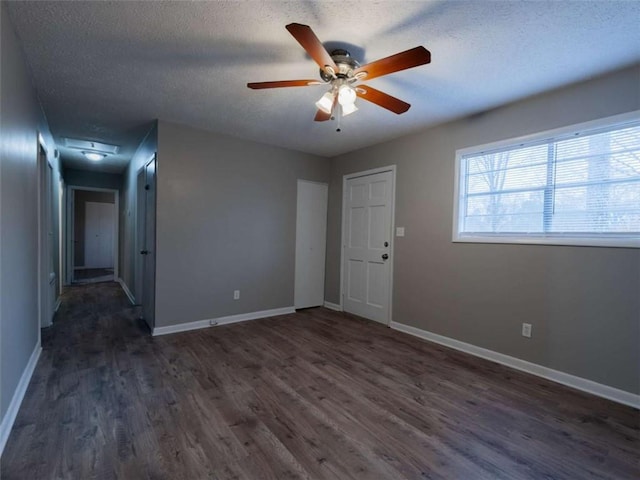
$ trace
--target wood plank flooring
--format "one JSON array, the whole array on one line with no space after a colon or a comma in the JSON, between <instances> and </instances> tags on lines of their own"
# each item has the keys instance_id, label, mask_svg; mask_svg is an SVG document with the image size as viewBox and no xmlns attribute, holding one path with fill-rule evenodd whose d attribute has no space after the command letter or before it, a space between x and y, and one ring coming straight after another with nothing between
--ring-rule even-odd
<instances>
[{"instance_id":1,"label":"wood plank flooring","mask_svg":"<svg viewBox=\"0 0 640 480\"><path fill-rule=\"evenodd\" d=\"M1 460L1 479L493 479L640 479L640 413L635 410L397 332L375 323L321 308L273 318L154 338L149 336L116 283L101 283L68 288L54 326L43 332L43 352Z\"/></svg>"}]
</instances>

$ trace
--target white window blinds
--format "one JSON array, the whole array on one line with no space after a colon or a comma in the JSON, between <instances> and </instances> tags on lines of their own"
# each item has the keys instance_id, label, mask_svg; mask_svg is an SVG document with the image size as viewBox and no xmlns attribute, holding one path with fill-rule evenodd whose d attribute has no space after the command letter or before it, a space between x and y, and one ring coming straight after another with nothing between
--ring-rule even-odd
<instances>
[{"instance_id":1,"label":"white window blinds","mask_svg":"<svg viewBox=\"0 0 640 480\"><path fill-rule=\"evenodd\" d=\"M635 237L640 236L640 119L542 138L488 150L465 152L458 159L457 237L487 237L586 237L590 238Z\"/></svg>"}]
</instances>

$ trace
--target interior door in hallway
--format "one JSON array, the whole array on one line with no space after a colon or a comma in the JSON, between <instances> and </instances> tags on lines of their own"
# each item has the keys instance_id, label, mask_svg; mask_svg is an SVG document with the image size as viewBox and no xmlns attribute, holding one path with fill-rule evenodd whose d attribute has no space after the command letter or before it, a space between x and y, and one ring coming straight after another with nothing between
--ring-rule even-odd
<instances>
[{"instance_id":1,"label":"interior door in hallway","mask_svg":"<svg viewBox=\"0 0 640 480\"><path fill-rule=\"evenodd\" d=\"M328 184L298 180L297 191L296 249L295 258L294 306L298 309L324 305L325 259L327 218Z\"/></svg>"},{"instance_id":2,"label":"interior door in hallway","mask_svg":"<svg viewBox=\"0 0 640 480\"><path fill-rule=\"evenodd\" d=\"M348 312L386 324L390 322L392 217L394 193L394 170L389 170L362 176L346 177L345 182L343 220L343 309Z\"/></svg>"},{"instance_id":3,"label":"interior door in hallway","mask_svg":"<svg viewBox=\"0 0 640 480\"><path fill-rule=\"evenodd\" d=\"M38 294L39 298L38 303L41 327L47 327L51 325L55 310L56 294L56 273L54 259L54 240L55 236L53 174L52 166L48 163L47 156L44 146L40 144L38 150L38 227L39 231L38 248Z\"/></svg>"},{"instance_id":4,"label":"interior door in hallway","mask_svg":"<svg viewBox=\"0 0 640 480\"><path fill-rule=\"evenodd\" d=\"M145 208L144 215L144 247L140 252L143 256L143 274L142 297L142 315L149 327L153 330L155 323L155 263L156 257L155 253L156 205L156 157L154 156L144 167L145 182L144 189L144 204Z\"/></svg>"},{"instance_id":5,"label":"interior door in hallway","mask_svg":"<svg viewBox=\"0 0 640 480\"><path fill-rule=\"evenodd\" d=\"M92 268L114 268L114 242L115 218L114 205L110 203L85 202L85 267Z\"/></svg>"}]
</instances>

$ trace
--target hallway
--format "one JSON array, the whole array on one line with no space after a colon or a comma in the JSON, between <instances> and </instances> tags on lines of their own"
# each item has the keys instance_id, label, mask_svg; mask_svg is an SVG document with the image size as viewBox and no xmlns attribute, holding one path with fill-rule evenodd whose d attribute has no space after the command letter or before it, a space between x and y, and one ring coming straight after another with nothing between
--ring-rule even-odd
<instances>
[{"instance_id":1,"label":"hallway","mask_svg":"<svg viewBox=\"0 0 640 480\"><path fill-rule=\"evenodd\" d=\"M141 364L135 361L135 352L139 352L151 339L143 322L137 319L134 310L118 283L109 282L66 287L62 297L62 302L51 327L42 330L42 352L2 458L1 479L88 478L115 478L107 470L113 467L119 452L128 441L126 433L130 421L128 407L138 402L140 393L135 377Z\"/></svg>"},{"instance_id":2,"label":"hallway","mask_svg":"<svg viewBox=\"0 0 640 480\"><path fill-rule=\"evenodd\" d=\"M321 308L300 311L295 314L153 338L116 282L71 286L66 290L54 326L43 331L43 351L3 455L0 475L1 479L168 479L404 479L638 479L639 411L400 333L373 322Z\"/></svg>"}]
</instances>

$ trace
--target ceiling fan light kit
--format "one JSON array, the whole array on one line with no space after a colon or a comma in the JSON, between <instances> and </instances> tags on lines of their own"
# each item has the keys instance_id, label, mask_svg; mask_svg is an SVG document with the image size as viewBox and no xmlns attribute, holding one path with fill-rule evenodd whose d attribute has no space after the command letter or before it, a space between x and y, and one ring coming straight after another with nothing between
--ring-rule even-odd
<instances>
[{"instance_id":1,"label":"ceiling fan light kit","mask_svg":"<svg viewBox=\"0 0 640 480\"><path fill-rule=\"evenodd\" d=\"M332 91L329 91L324 94L316 103L317 108L328 114L332 113L333 106L334 104L335 96Z\"/></svg>"},{"instance_id":2,"label":"ceiling fan light kit","mask_svg":"<svg viewBox=\"0 0 640 480\"><path fill-rule=\"evenodd\" d=\"M314 80L294 80L250 83L246 85L252 89L259 89L330 84L330 89L315 104L318 109L314 121L326 121L334 118L335 113L339 119L358 110L355 104L356 97L368 101L397 114L402 114L410 108L410 104L366 85L353 86L358 82L366 79L370 80L388 74L430 63L431 59L430 52L421 46L378 60L362 66L346 50L338 49L328 52L308 25L293 23L285 27L319 66L322 82ZM336 131L340 131L339 125Z\"/></svg>"}]
</instances>

